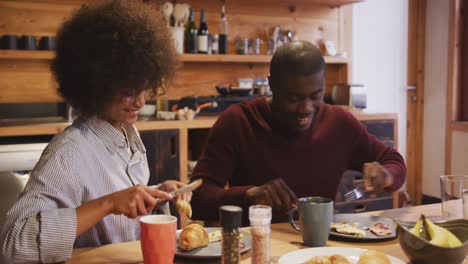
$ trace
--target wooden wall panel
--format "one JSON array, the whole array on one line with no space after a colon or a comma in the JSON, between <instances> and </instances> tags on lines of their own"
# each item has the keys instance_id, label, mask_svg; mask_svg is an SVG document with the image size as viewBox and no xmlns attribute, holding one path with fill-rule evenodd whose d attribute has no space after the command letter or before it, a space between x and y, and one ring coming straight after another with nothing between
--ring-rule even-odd
<instances>
[{"instance_id":1,"label":"wooden wall panel","mask_svg":"<svg viewBox=\"0 0 468 264\"><path fill-rule=\"evenodd\" d=\"M31 1L0 1L0 34L35 35L35 36L50 35L54 35L59 26L70 13L79 6L78 0L74 5L62 4L58 1L53 2Z\"/></svg>"},{"instance_id":2,"label":"wooden wall panel","mask_svg":"<svg viewBox=\"0 0 468 264\"><path fill-rule=\"evenodd\" d=\"M49 62L47 61L36 60L32 61L0 60L0 103L17 102L57 102L62 100L56 92L56 84L52 75L49 70Z\"/></svg>"}]
</instances>

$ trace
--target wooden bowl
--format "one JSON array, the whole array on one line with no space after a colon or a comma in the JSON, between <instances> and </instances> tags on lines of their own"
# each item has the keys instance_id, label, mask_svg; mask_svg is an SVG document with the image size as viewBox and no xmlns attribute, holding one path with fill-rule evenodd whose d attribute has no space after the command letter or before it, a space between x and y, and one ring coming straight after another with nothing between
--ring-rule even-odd
<instances>
[{"instance_id":1,"label":"wooden bowl","mask_svg":"<svg viewBox=\"0 0 468 264\"><path fill-rule=\"evenodd\" d=\"M463 262L468 252L468 220L462 219L455 220L436 223L434 223L449 230L463 242L462 246L450 248L437 246L430 243L426 240L416 236L411 233L410 230L414 225L415 223L397 221L398 226L397 229L399 242L401 247L413 264L459 264Z\"/></svg>"}]
</instances>

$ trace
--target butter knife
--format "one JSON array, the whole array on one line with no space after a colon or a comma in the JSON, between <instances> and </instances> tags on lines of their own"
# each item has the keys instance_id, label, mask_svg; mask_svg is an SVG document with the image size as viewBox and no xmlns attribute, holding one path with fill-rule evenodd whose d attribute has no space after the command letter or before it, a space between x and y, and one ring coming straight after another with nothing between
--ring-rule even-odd
<instances>
[{"instance_id":1,"label":"butter knife","mask_svg":"<svg viewBox=\"0 0 468 264\"><path fill-rule=\"evenodd\" d=\"M196 189L203 183L203 179L198 179L191 183L186 185L183 187L179 189L169 192L172 196L180 195L181 194L192 191ZM158 185L151 185L153 186L148 186L151 188L157 188Z\"/></svg>"}]
</instances>

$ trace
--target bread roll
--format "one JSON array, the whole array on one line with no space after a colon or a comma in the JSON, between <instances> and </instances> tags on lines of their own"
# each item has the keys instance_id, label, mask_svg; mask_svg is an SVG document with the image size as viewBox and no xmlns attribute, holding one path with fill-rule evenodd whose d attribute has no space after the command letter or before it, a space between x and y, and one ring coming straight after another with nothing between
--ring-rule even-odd
<instances>
[{"instance_id":1,"label":"bread roll","mask_svg":"<svg viewBox=\"0 0 468 264\"><path fill-rule=\"evenodd\" d=\"M389 258L383 253L377 251L371 250L369 250L360 255L360 257L358 263L359 264L391 264L391 262Z\"/></svg>"},{"instance_id":2,"label":"bread roll","mask_svg":"<svg viewBox=\"0 0 468 264\"><path fill-rule=\"evenodd\" d=\"M341 255L335 254L336 255L332 255L330 258L332 264L351 264L345 257Z\"/></svg>"},{"instance_id":3,"label":"bread roll","mask_svg":"<svg viewBox=\"0 0 468 264\"><path fill-rule=\"evenodd\" d=\"M191 224L184 228L184 229L181 233L178 240L178 244L179 248L180 248L187 251L191 250L208 245L209 241L209 238L208 233L201 225L197 224Z\"/></svg>"},{"instance_id":4,"label":"bread roll","mask_svg":"<svg viewBox=\"0 0 468 264\"><path fill-rule=\"evenodd\" d=\"M329 256L318 256L314 257L303 264L350 264L350 262L344 257L340 255L336 254L335 255Z\"/></svg>"}]
</instances>

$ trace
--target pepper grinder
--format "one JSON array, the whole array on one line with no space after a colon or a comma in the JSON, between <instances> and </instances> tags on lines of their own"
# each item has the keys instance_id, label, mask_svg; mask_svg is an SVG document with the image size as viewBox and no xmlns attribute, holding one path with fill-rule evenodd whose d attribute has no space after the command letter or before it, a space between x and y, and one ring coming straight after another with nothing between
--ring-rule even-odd
<instances>
[{"instance_id":1,"label":"pepper grinder","mask_svg":"<svg viewBox=\"0 0 468 264\"><path fill-rule=\"evenodd\" d=\"M222 229L222 264L236 264L240 263L240 228L242 220L242 208L236 206L230 205L220 206L219 211Z\"/></svg>"}]
</instances>

